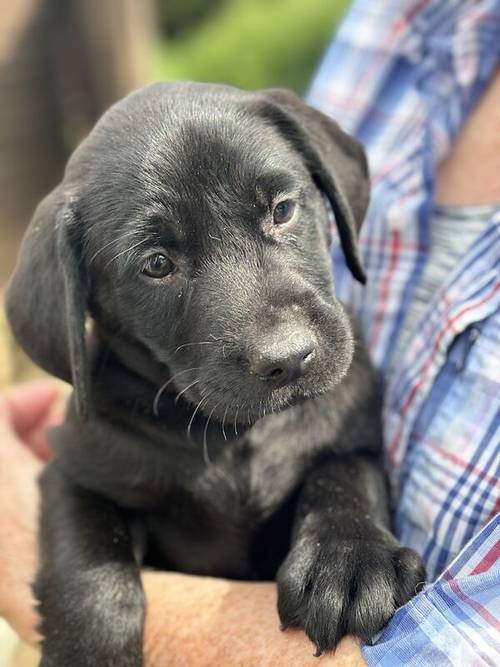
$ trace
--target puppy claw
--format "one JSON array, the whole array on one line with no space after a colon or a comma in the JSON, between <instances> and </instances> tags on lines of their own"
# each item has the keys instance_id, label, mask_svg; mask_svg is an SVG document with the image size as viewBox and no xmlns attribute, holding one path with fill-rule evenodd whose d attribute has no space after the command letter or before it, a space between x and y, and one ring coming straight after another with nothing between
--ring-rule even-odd
<instances>
[{"instance_id":1,"label":"puppy claw","mask_svg":"<svg viewBox=\"0 0 500 667\"><path fill-rule=\"evenodd\" d=\"M316 650L314 654L313 652L313 657L321 657L323 653L319 646L316 646Z\"/></svg>"},{"instance_id":2,"label":"puppy claw","mask_svg":"<svg viewBox=\"0 0 500 667\"><path fill-rule=\"evenodd\" d=\"M377 540L334 542L325 540L320 554L312 547L313 541L301 543L294 547L281 566L277 575L278 589L278 608L282 623L291 621L294 626L303 628L316 649L316 658L325 651L333 650L344 635L350 634L367 640L374 636L388 621L397 607L403 605L412 597L415 586L425 578L424 568L417 554L408 549L402 549L392 538L385 541Z\"/></svg>"}]
</instances>

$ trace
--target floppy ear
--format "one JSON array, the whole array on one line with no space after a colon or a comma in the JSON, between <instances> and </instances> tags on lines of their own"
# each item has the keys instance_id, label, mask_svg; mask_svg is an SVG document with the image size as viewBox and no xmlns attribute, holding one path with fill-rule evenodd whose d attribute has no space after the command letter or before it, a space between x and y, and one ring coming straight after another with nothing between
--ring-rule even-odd
<instances>
[{"instance_id":1,"label":"floppy ear","mask_svg":"<svg viewBox=\"0 0 500 667\"><path fill-rule=\"evenodd\" d=\"M272 121L305 159L312 175L329 200L334 212L341 243L348 267L357 280L364 283L366 279L357 247L357 236L366 212L369 200L369 179L367 161L363 148L355 139L343 132L333 120L304 103L296 94L283 89L271 89L259 92L263 102L260 108L261 115Z\"/></svg>"},{"instance_id":2,"label":"floppy ear","mask_svg":"<svg viewBox=\"0 0 500 667\"><path fill-rule=\"evenodd\" d=\"M23 240L15 269L8 286L6 303L7 315L16 338L25 351L36 363L49 372L73 384L78 412L82 418L86 418L88 407L88 371L85 342L85 322L88 292L87 277L81 262L81 236L75 208L76 203L65 196L59 187L46 197L37 208Z\"/></svg>"}]
</instances>

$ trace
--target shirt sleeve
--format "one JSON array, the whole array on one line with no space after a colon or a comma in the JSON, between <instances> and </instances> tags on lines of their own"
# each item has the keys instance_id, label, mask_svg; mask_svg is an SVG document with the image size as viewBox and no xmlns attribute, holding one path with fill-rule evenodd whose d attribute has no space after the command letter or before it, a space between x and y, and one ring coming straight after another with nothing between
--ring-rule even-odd
<instances>
[{"instance_id":1,"label":"shirt sleeve","mask_svg":"<svg viewBox=\"0 0 500 667\"><path fill-rule=\"evenodd\" d=\"M449 666L471 667L500 664L500 516L498 513L469 543L437 580L419 593L408 603L397 611L393 618L372 645L365 645L362 651L368 666L442 667Z\"/></svg>"}]
</instances>

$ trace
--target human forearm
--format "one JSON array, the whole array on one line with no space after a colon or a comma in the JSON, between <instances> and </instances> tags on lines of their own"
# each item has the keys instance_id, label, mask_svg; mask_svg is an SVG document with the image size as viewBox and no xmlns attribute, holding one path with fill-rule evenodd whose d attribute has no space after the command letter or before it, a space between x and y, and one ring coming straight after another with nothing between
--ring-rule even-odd
<instances>
[{"instance_id":1,"label":"human forearm","mask_svg":"<svg viewBox=\"0 0 500 667\"><path fill-rule=\"evenodd\" d=\"M339 645L335 654L327 654L318 659L313 656L314 648L302 631L279 632L276 608L276 589L273 583L250 583L158 572L146 572L142 576L148 602L146 618L145 641L146 667L210 667L262 667L268 665L274 667L312 666L317 667L335 666L354 667L365 665L358 643L351 638L345 638Z\"/></svg>"}]
</instances>

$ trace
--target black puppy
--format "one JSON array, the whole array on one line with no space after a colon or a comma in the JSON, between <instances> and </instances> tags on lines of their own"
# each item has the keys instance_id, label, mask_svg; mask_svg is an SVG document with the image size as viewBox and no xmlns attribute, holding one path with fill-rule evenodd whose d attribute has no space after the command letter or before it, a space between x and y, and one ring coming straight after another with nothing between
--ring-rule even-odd
<instances>
[{"instance_id":1,"label":"black puppy","mask_svg":"<svg viewBox=\"0 0 500 667\"><path fill-rule=\"evenodd\" d=\"M385 481L380 462L381 435L379 387L349 315L334 296L329 253L330 235L326 196L332 208L348 265L358 280L364 280L355 240L368 202L368 177L363 149L333 122L286 91L245 92L218 85L162 83L137 91L110 109L70 159L62 183L40 204L25 238L8 294L8 314L17 338L31 357L48 371L74 384L74 397L64 425L52 434L57 456L42 476L41 565L35 588L42 616L43 667L136 666L141 665L144 601L139 577L141 563L193 573L248 579L277 579L279 615L283 626L301 626L321 652L333 647L346 632L368 640L412 594L425 575L418 555L400 546L391 534Z\"/></svg>"}]
</instances>

